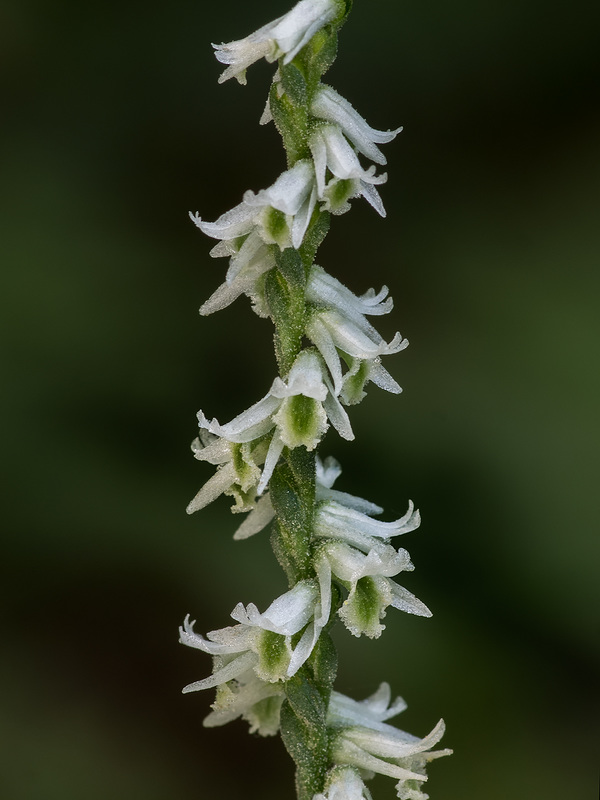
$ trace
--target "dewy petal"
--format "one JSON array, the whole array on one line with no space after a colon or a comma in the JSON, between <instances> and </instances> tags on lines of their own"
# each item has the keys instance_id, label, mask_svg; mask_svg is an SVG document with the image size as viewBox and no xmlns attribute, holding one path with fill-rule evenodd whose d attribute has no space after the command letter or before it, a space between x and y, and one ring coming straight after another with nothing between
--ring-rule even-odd
<instances>
[{"instance_id":1,"label":"dewy petal","mask_svg":"<svg viewBox=\"0 0 600 800\"><path fill-rule=\"evenodd\" d=\"M301 245L309 225L317 200L317 188L316 178L310 192L295 216L292 225L292 245L295 249L299 249Z\"/></svg>"},{"instance_id":2,"label":"dewy petal","mask_svg":"<svg viewBox=\"0 0 600 800\"><path fill-rule=\"evenodd\" d=\"M373 185L363 180L360 180L360 195L364 197L367 201L382 218L386 218L386 212L379 194Z\"/></svg>"},{"instance_id":3,"label":"dewy petal","mask_svg":"<svg viewBox=\"0 0 600 800\"><path fill-rule=\"evenodd\" d=\"M321 267L315 264L311 269L306 291L306 297L309 302L328 307L333 307L356 320L360 319L363 315L380 316L389 313L393 308L393 300L388 295L388 289L386 285L376 294L372 288L360 297L356 295L342 283L328 273Z\"/></svg>"},{"instance_id":4,"label":"dewy petal","mask_svg":"<svg viewBox=\"0 0 600 800\"><path fill-rule=\"evenodd\" d=\"M261 495L266 488L283 450L284 444L279 435L278 431L274 431L266 457L261 477L257 487L257 494Z\"/></svg>"},{"instance_id":5,"label":"dewy petal","mask_svg":"<svg viewBox=\"0 0 600 800\"><path fill-rule=\"evenodd\" d=\"M272 30L272 34L280 50L285 53L284 64L288 64L308 42L316 32L335 17L338 11L336 0L301 0L290 12L281 18Z\"/></svg>"},{"instance_id":6,"label":"dewy petal","mask_svg":"<svg viewBox=\"0 0 600 800\"><path fill-rule=\"evenodd\" d=\"M340 126L344 134L351 140L358 150L373 161L382 165L386 165L386 158L374 143L387 143L393 140L403 127L386 132L373 129L358 113L350 103L329 86L323 84L316 93L311 106L311 113L317 117Z\"/></svg>"},{"instance_id":7,"label":"dewy petal","mask_svg":"<svg viewBox=\"0 0 600 800\"><path fill-rule=\"evenodd\" d=\"M391 605L395 608L418 616L431 617L432 613L426 605L407 590L393 581L390 581L390 588L392 592L392 600Z\"/></svg>"},{"instance_id":8,"label":"dewy petal","mask_svg":"<svg viewBox=\"0 0 600 800\"><path fill-rule=\"evenodd\" d=\"M387 776L404 780L415 780L422 781L427 780L424 776L382 760L372 755L359 746L341 735L333 742L332 755L336 763L352 765L361 769L379 773Z\"/></svg>"},{"instance_id":9,"label":"dewy petal","mask_svg":"<svg viewBox=\"0 0 600 800\"><path fill-rule=\"evenodd\" d=\"M316 587L312 581L300 581L294 588L275 600L263 614L259 613L255 605L251 603L245 608L240 602L231 614L232 618L244 625L256 627L286 636L292 636L304 628L313 616L317 593Z\"/></svg>"},{"instance_id":10,"label":"dewy petal","mask_svg":"<svg viewBox=\"0 0 600 800\"><path fill-rule=\"evenodd\" d=\"M336 459L330 456L323 461L318 455L316 458L316 476L317 484L326 489L331 489L334 483L340 475L342 471L341 465L339 463Z\"/></svg>"},{"instance_id":11,"label":"dewy petal","mask_svg":"<svg viewBox=\"0 0 600 800\"><path fill-rule=\"evenodd\" d=\"M366 728L359 726L348 729L343 733L346 737L370 753L378 757L396 759L401 759L424 752L437 744L443 736L445 731L444 721L440 720L431 732L422 739L410 736L408 741L405 732L388 725L386 727L386 732Z\"/></svg>"},{"instance_id":12,"label":"dewy petal","mask_svg":"<svg viewBox=\"0 0 600 800\"><path fill-rule=\"evenodd\" d=\"M209 422L200 410L197 415L200 427L204 428L230 442L242 443L251 441L269 432L273 426L271 415L280 406L280 401L269 393L258 402L226 424L220 425L216 419Z\"/></svg>"},{"instance_id":13,"label":"dewy petal","mask_svg":"<svg viewBox=\"0 0 600 800\"><path fill-rule=\"evenodd\" d=\"M330 372L333 382L334 392L337 397L340 393L342 388L342 370L340 357L329 330L318 315L314 314L309 320L306 326L306 335L318 349L326 364Z\"/></svg>"},{"instance_id":14,"label":"dewy petal","mask_svg":"<svg viewBox=\"0 0 600 800\"><path fill-rule=\"evenodd\" d=\"M236 473L233 464L229 463L218 468L216 473L206 482L188 505L186 509L186 513L191 514L203 508L212 502L232 486L236 479Z\"/></svg>"},{"instance_id":15,"label":"dewy petal","mask_svg":"<svg viewBox=\"0 0 600 800\"><path fill-rule=\"evenodd\" d=\"M376 730L387 731L391 727L383 722L407 709L407 703L399 696L390 706L391 694L389 684L383 682L376 692L364 701L357 701L338 692L332 690L327 719L328 725L337 727L364 726ZM418 739L407 734L411 741Z\"/></svg>"},{"instance_id":16,"label":"dewy petal","mask_svg":"<svg viewBox=\"0 0 600 800\"><path fill-rule=\"evenodd\" d=\"M246 539L264 529L271 521L274 518L275 514L269 495L267 494L260 498L257 503L255 508L250 512L245 520L237 529L233 537L236 541Z\"/></svg>"},{"instance_id":17,"label":"dewy petal","mask_svg":"<svg viewBox=\"0 0 600 800\"><path fill-rule=\"evenodd\" d=\"M399 519L391 522L385 522L373 519L367 515L353 510L333 501L323 503L317 514L317 521L322 518L324 526L331 525L350 531L354 530L370 537L385 539L415 530L420 525L420 517L419 512L415 510L412 501L409 501L409 506L405 515Z\"/></svg>"},{"instance_id":18,"label":"dewy petal","mask_svg":"<svg viewBox=\"0 0 600 800\"><path fill-rule=\"evenodd\" d=\"M219 685L235 678L257 663L258 657L252 652L248 651L231 661L212 675L205 679L189 684L182 689L182 693L187 693L215 687Z\"/></svg>"},{"instance_id":19,"label":"dewy petal","mask_svg":"<svg viewBox=\"0 0 600 800\"><path fill-rule=\"evenodd\" d=\"M296 215L311 192L314 182L314 172L311 161L304 159L299 161L290 169L281 174L272 186L255 194L249 191L244 194L244 203L249 206L256 207L270 206L277 209L287 215Z\"/></svg>"},{"instance_id":20,"label":"dewy petal","mask_svg":"<svg viewBox=\"0 0 600 800\"><path fill-rule=\"evenodd\" d=\"M374 166L364 171L354 150L337 126L329 124L316 126L309 139L309 144L313 157L321 198L324 191L321 187L324 181L323 158L323 147L325 151L326 165L335 176L344 180L356 178L368 183L377 184L386 183L387 175L376 176ZM321 176L319 185L319 174Z\"/></svg>"},{"instance_id":21,"label":"dewy petal","mask_svg":"<svg viewBox=\"0 0 600 800\"><path fill-rule=\"evenodd\" d=\"M329 392L323 405L330 422L342 438L351 441L355 438L353 433L348 415L341 405L327 376L324 376L324 380L328 387Z\"/></svg>"},{"instance_id":22,"label":"dewy petal","mask_svg":"<svg viewBox=\"0 0 600 800\"><path fill-rule=\"evenodd\" d=\"M207 235L213 238L225 240L231 240L250 233L254 225L257 213L256 209L242 202L229 211L223 214L213 223L203 221L198 214L189 213L191 220Z\"/></svg>"},{"instance_id":23,"label":"dewy petal","mask_svg":"<svg viewBox=\"0 0 600 800\"><path fill-rule=\"evenodd\" d=\"M408 347L408 341L403 339L398 332L390 342L386 343L377 331L365 321L363 325L359 326L341 313L333 309L318 312L318 316L321 322L327 327L336 346L353 357L363 359L372 359L382 355L394 354ZM365 330L368 325L369 333Z\"/></svg>"}]
</instances>

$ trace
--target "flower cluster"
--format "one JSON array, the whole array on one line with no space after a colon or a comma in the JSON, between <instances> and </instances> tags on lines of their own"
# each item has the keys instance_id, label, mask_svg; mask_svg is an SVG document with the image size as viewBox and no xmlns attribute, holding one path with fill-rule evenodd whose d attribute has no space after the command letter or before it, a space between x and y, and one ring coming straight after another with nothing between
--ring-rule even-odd
<instances>
[{"instance_id":1,"label":"flower cluster","mask_svg":"<svg viewBox=\"0 0 600 800\"><path fill-rule=\"evenodd\" d=\"M405 709L407 704L400 697L390 704L391 692L388 683L382 683L379 688L371 697L359 702L337 692L332 692L328 712L328 724L333 733L332 756L335 766L327 777L328 791L327 795L316 795L314 800L359 800L369 796L357 770L364 774L378 773L397 779L396 790L400 800L427 800L428 796L421 791L421 784L426 781L425 766L431 760L451 754L451 750L431 750L442 738L445 727L442 719L428 735L421 739L384 722Z\"/></svg>"},{"instance_id":2,"label":"flower cluster","mask_svg":"<svg viewBox=\"0 0 600 800\"><path fill-rule=\"evenodd\" d=\"M241 717L261 736L280 733L297 763L300 800L372 800L364 781L375 772L395 778L400 800L426 800L421 790L427 762L449 752L432 750L443 734L442 721L422 740L385 723L405 707L401 699L392 702L388 684L360 703L332 690L336 661L327 629L338 617L353 636L380 637L388 607L423 617L432 616L428 607L393 578L414 569L408 551L393 544L396 537L417 529L421 520L411 501L403 517L392 521L378 520L384 509L370 501L333 488L342 468L333 457L322 462L316 450L330 426L347 442L355 438L346 408L361 402L369 383L396 395L402 389L381 362L383 357L400 352L409 344L398 332L388 342L368 319L388 314L394 306L386 286L357 295L313 261L318 247L327 231L330 216L348 212L351 199L363 196L382 217L386 214L377 189L388 177L376 171L387 162L378 145L391 142L402 128L382 132L371 127L346 99L320 80L335 56L337 31L349 12L351 0L301 0L289 12L241 40L215 46L217 60L226 65L219 82L234 77L244 85L248 66L260 59L278 63L262 123L274 120L288 150L288 168L266 189L245 192L240 203L210 223L197 212L189 217L204 234L217 240L210 255L230 259L224 281L199 309L204 316L223 309L245 294L257 314L274 322L278 372L265 396L225 424L198 411L199 436L191 445L195 458L217 468L188 505L188 514L199 510L223 494L233 497L232 511L246 514L233 539L249 539L273 522L272 545L291 586L262 613L253 603L236 605L230 615L235 624L200 635L188 615L180 629L180 642L212 656L212 674L185 687L184 693L216 688L216 699L203 724L212 728Z\"/></svg>"}]
</instances>

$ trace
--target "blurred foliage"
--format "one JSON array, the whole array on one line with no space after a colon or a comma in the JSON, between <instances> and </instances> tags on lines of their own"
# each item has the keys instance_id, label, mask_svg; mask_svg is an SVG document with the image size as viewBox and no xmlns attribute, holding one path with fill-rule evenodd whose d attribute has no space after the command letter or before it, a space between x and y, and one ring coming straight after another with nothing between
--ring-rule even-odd
<instances>
[{"instance_id":1,"label":"blurred foliage","mask_svg":"<svg viewBox=\"0 0 600 800\"><path fill-rule=\"evenodd\" d=\"M210 672L209 659L177 646L177 625L189 610L203 631L223 626L237 600L265 605L285 586L264 535L240 544L230 540L236 523L223 500L190 519L183 508L211 471L189 455L197 408L226 420L264 394L274 373L270 328L242 302L214 317L199 320L196 309L222 279L224 263L208 258L209 243L186 219L190 208L210 220L277 176L285 160L274 128L258 128L271 68L256 64L245 89L232 82L219 87L209 42L236 39L288 8L282 0L253 3L89 3L8 0L0 13L0 89L3 112L0 191L4 477L3 642L0 794L12 800L259 798L293 797L290 764L279 741L250 738L242 722L208 732L200 726L211 700L208 694L180 697L179 687ZM398 326L413 344L389 366L406 390L400 399L373 391L352 417L358 442L350 446L329 435L324 447L345 465L340 487L382 503L391 517L403 513L409 495L422 507L424 526L404 542L418 568L406 583L435 610L430 622L390 612L387 631L375 644L338 633L341 661L339 688L361 698L386 679L410 704L399 724L423 736L443 714L455 755L431 769L432 800L507 800L517 795L548 800L585 800L596 796L598 580L599 370L598 180L600 119L593 99L600 75L596 41L600 10L596 2L399 3L388 0L357 1L329 79L376 127L406 126L388 150L390 181L383 191L387 222L356 200L352 214L336 220L318 259L357 292L387 282L397 303L385 333ZM390 780L374 783L378 800L395 797Z\"/></svg>"}]
</instances>

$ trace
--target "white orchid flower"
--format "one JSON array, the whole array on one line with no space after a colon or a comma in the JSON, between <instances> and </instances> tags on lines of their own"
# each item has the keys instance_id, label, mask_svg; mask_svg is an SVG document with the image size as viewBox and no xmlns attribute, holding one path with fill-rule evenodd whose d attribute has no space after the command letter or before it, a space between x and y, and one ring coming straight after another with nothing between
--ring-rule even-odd
<instances>
[{"instance_id":1,"label":"white orchid flower","mask_svg":"<svg viewBox=\"0 0 600 800\"><path fill-rule=\"evenodd\" d=\"M305 580L298 583L290 590L275 600L264 613L260 613L254 603L244 607L240 602L230 615L239 624L207 633L207 639L195 633L188 616L180 630L180 642L212 655L214 659L213 673L210 677L190 684L183 689L184 693L216 687L244 675L248 670L253 669L258 678L269 683L285 680L293 676L309 657L329 616L330 610L330 594L321 597L315 580ZM293 646L292 639L300 633L300 638Z\"/></svg>"},{"instance_id":2,"label":"white orchid flower","mask_svg":"<svg viewBox=\"0 0 600 800\"><path fill-rule=\"evenodd\" d=\"M363 169L356 153L337 125L323 123L315 126L309 138L309 144L314 163L319 201L323 201L323 210L329 210L335 214L345 213L349 208L348 199L363 195L381 216L385 216L385 210L375 186L387 182L387 174L376 176L374 165L367 170ZM327 182L327 169L332 173L333 179Z\"/></svg>"},{"instance_id":3,"label":"white orchid flower","mask_svg":"<svg viewBox=\"0 0 600 800\"><path fill-rule=\"evenodd\" d=\"M257 490L261 475L260 465L264 463L268 450L268 441L263 441L244 443L232 443L201 430L200 437L192 441L192 448L195 458L217 466L217 471L203 486L187 507L187 513L191 514L203 508L223 493L234 497L236 502L232 510L236 512L245 512L254 508Z\"/></svg>"},{"instance_id":4,"label":"white orchid flower","mask_svg":"<svg viewBox=\"0 0 600 800\"><path fill-rule=\"evenodd\" d=\"M269 317L263 294L262 279L265 274L276 266L274 254L271 247L266 244L255 229L246 238L220 241L210 252L211 257L230 256L230 265L226 275L226 279L200 308L201 315L209 315L230 305L241 295L245 294L251 299L254 311L261 317Z\"/></svg>"},{"instance_id":5,"label":"white orchid flower","mask_svg":"<svg viewBox=\"0 0 600 800\"><path fill-rule=\"evenodd\" d=\"M421 793L419 787L427 778L423 768L428 761L450 754L451 750L431 751L444 735L445 727L442 719L429 734L421 739L385 723L384 721L405 709L407 704L400 698L388 708L391 696L389 685L384 683L373 696L362 702L357 702L337 692L332 692L328 713L328 725L340 732L333 738L332 757L338 765L346 764L355 768L385 775L398 779L397 790L400 800L424 800L427 796Z\"/></svg>"},{"instance_id":6,"label":"white orchid flower","mask_svg":"<svg viewBox=\"0 0 600 800\"><path fill-rule=\"evenodd\" d=\"M347 628L354 636L359 637L364 634L371 638L378 638L386 627L381 622L389 606L420 616L431 617L431 612L418 598L390 578L402 571L410 571L414 569L407 551L401 548L397 551L390 545L378 545L365 554L342 541L331 541L322 545L315 554L315 568L322 586L330 583L332 575L348 589L349 594L338 613Z\"/></svg>"},{"instance_id":7,"label":"white orchid flower","mask_svg":"<svg viewBox=\"0 0 600 800\"><path fill-rule=\"evenodd\" d=\"M317 446L328 427L328 420L343 438L351 441L353 435L348 416L335 395L324 365L316 352L311 350L305 350L300 353L290 371L286 383L278 377L265 397L228 423L222 425L215 419L209 422L202 412L198 412L199 427L229 442L241 444L251 442L272 432L270 443L265 458L263 472L257 488L258 494L262 494L285 446L292 448L303 445L310 451Z\"/></svg>"},{"instance_id":8,"label":"white orchid flower","mask_svg":"<svg viewBox=\"0 0 600 800\"><path fill-rule=\"evenodd\" d=\"M246 85L245 69L262 58L272 62L282 57L285 64L289 63L319 30L339 15L341 9L339 0L301 0L288 13L274 20L243 39L219 45L214 45L216 58L221 63L229 65L219 78L219 84L235 76L240 84Z\"/></svg>"},{"instance_id":9,"label":"white orchid flower","mask_svg":"<svg viewBox=\"0 0 600 800\"><path fill-rule=\"evenodd\" d=\"M291 246L300 247L311 217L317 198L314 169L310 160L302 158L290 169L281 174L271 186L257 193L246 191L242 202L222 215L214 222L205 222L199 215L190 213L190 218L207 236L225 241L231 241L247 235L256 230L265 244L278 244L281 249ZM227 254L221 249L211 254L216 255Z\"/></svg>"},{"instance_id":10,"label":"white orchid flower","mask_svg":"<svg viewBox=\"0 0 600 800\"><path fill-rule=\"evenodd\" d=\"M337 125L345 135L363 155L378 164L383 165L387 163L385 156L375 143L390 143L402 130L402 126L392 131L380 131L372 128L358 113L350 103L329 86L321 85L315 94L310 109L312 114L318 118Z\"/></svg>"},{"instance_id":11,"label":"white orchid flower","mask_svg":"<svg viewBox=\"0 0 600 800\"><path fill-rule=\"evenodd\" d=\"M220 727L242 716L250 725L250 733L257 733L262 736L272 736L278 734L280 723L280 710L285 694L280 684L263 681L256 674L254 669L250 668L236 678L216 687L216 701L211 705L212 710L203 721L204 727Z\"/></svg>"},{"instance_id":12,"label":"white orchid flower","mask_svg":"<svg viewBox=\"0 0 600 800\"><path fill-rule=\"evenodd\" d=\"M387 298L388 290L385 286L377 294L372 288L360 298L316 264L311 270L306 292L307 301L314 305L306 329L307 335L319 350L331 373L335 392L348 404L357 403L364 395L364 386L369 380L388 391L399 394L401 388L388 372L381 366L380 356L399 352L408 346L408 342L398 332L388 344L367 320L365 315L384 315L393 308L392 298ZM348 374L343 376L339 350L343 353L349 366Z\"/></svg>"}]
</instances>

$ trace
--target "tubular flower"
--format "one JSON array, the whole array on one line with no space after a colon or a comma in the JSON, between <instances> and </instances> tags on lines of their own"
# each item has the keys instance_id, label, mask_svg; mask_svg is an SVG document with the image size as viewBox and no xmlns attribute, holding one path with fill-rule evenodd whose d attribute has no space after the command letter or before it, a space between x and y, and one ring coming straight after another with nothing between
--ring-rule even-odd
<instances>
[{"instance_id":1,"label":"tubular flower","mask_svg":"<svg viewBox=\"0 0 600 800\"><path fill-rule=\"evenodd\" d=\"M450 754L451 750L431 751L444 734L445 727L442 719L428 735L421 739L383 722L406 708L404 701L400 697L390 706L391 693L389 685L383 682L376 693L364 701L358 702L337 692L332 692L328 713L328 725L335 731L332 748L333 759L338 764L346 764L362 770L378 773L399 779L396 788L400 800L426 800L427 796L420 791L420 785L427 780L425 765L431 760Z\"/></svg>"},{"instance_id":2,"label":"tubular flower","mask_svg":"<svg viewBox=\"0 0 600 800\"><path fill-rule=\"evenodd\" d=\"M214 46L217 60L228 66L219 78L219 84L235 76L240 84L246 85L246 68L264 57L269 63L283 57L284 64L288 64L319 30L340 14L340 3L335 0L301 0L288 13L274 20L243 39Z\"/></svg>"}]
</instances>

